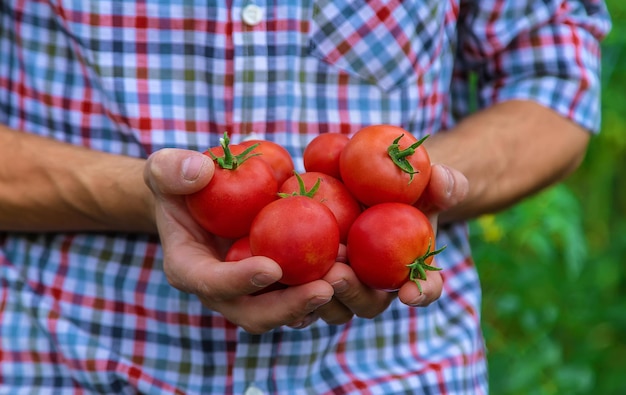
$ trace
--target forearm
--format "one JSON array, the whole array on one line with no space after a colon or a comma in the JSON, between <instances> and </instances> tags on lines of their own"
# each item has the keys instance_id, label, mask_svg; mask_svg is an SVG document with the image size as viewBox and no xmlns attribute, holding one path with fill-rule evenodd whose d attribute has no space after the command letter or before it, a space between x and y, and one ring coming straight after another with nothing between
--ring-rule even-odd
<instances>
[{"instance_id":1,"label":"forearm","mask_svg":"<svg viewBox=\"0 0 626 395\"><path fill-rule=\"evenodd\" d=\"M17 132L0 125L0 231L89 231L156 232L152 211L153 203L151 194L143 181L144 161L140 159L110 154L62 143L30 134Z\"/></svg>"},{"instance_id":2,"label":"forearm","mask_svg":"<svg viewBox=\"0 0 626 395\"><path fill-rule=\"evenodd\" d=\"M463 172L469 180L469 194L461 204L441 214L440 220L444 222L469 219L485 213L495 212L506 208L541 189L561 180L577 168L583 158L589 138L589 133L573 123L550 110L532 102L512 101L503 103L469 117L451 130L434 135L426 141L433 162L446 164Z\"/></svg>"}]
</instances>

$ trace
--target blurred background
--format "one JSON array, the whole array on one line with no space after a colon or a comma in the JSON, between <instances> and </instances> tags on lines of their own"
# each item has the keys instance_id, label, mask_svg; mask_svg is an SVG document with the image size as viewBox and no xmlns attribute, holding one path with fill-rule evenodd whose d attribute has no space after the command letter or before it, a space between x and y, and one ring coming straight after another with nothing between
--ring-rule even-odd
<instances>
[{"instance_id":1,"label":"blurred background","mask_svg":"<svg viewBox=\"0 0 626 395\"><path fill-rule=\"evenodd\" d=\"M563 183L556 186L512 209L494 216L484 216L471 223L473 248L483 287L483 327L488 350L490 385L494 395L575 394L626 395L626 183L622 178L626 169L626 0L606 0L613 19L613 30L603 44L603 121L601 133L592 139L588 154L580 169Z\"/></svg>"}]
</instances>

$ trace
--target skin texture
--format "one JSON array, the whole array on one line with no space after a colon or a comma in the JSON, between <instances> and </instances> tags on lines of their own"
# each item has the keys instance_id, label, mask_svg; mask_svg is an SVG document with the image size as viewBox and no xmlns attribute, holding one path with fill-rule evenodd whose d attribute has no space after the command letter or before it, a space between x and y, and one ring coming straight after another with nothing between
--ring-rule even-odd
<instances>
[{"instance_id":1,"label":"skin texture","mask_svg":"<svg viewBox=\"0 0 626 395\"><path fill-rule=\"evenodd\" d=\"M407 283L395 294L370 289L360 283L345 261L345 250L340 246L337 261L323 279L302 285L255 296L251 294L278 280L281 275L280 267L268 258L254 257L235 262L222 262L220 258L227 247L202 229L192 220L186 209L183 196L201 189L209 182L214 170L213 162L201 153L175 149L165 149L152 154L147 161L94 152L0 127L0 230L39 231L97 230L158 233L164 249L164 270L173 287L196 294L203 303L251 333L261 333L282 325L302 328L319 318L331 323L345 323L355 316L372 317L381 313L395 297L411 306L426 306L441 295L442 280L438 272L429 273L428 282L422 282L422 295L414 283ZM582 159L589 138L586 132L571 122L536 104L525 102L506 102L473 116L454 129L433 136L427 140L427 148L434 163L446 163L433 166L430 184L427 188L430 198L426 210L434 223L468 218L507 207L543 187L562 179L577 167Z\"/></svg>"},{"instance_id":2,"label":"skin texture","mask_svg":"<svg viewBox=\"0 0 626 395\"><path fill-rule=\"evenodd\" d=\"M67 144L30 134L17 132L0 125L0 230L46 232L82 230L146 232L157 233L154 221L154 200L143 180L144 160L118 155L113 155Z\"/></svg>"},{"instance_id":3,"label":"skin texture","mask_svg":"<svg viewBox=\"0 0 626 395\"><path fill-rule=\"evenodd\" d=\"M579 166L585 154L590 134L575 124L550 110L535 103L524 101L511 101L500 104L468 118L448 133L439 133L426 140L425 144L433 163L443 163L460 171L469 179L470 188L467 196L461 204L449 208L440 218L444 222L473 218L479 215L504 209L543 188L562 180Z\"/></svg>"}]
</instances>

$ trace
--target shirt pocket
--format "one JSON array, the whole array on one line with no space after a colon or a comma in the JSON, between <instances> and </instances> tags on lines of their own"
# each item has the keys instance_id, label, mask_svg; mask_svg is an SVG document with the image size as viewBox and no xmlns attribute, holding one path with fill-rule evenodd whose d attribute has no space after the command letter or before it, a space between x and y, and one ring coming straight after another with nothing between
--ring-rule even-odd
<instances>
[{"instance_id":1,"label":"shirt pocket","mask_svg":"<svg viewBox=\"0 0 626 395\"><path fill-rule=\"evenodd\" d=\"M441 0L387 1L370 1L320 0L313 2L311 28L309 34L309 53L327 63L365 81L376 85L388 92L413 82L432 65L441 49L440 39L444 28L446 2Z\"/></svg>"}]
</instances>

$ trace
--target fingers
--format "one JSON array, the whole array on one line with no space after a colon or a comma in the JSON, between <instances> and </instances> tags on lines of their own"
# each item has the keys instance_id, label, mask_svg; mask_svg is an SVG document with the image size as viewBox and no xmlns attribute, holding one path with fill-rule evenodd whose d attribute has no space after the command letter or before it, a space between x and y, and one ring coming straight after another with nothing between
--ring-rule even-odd
<instances>
[{"instance_id":1,"label":"fingers","mask_svg":"<svg viewBox=\"0 0 626 395\"><path fill-rule=\"evenodd\" d=\"M215 168L212 160L204 154L194 151L178 149L161 149L150 156L147 161L144 172L144 180L156 196L171 195L181 195L193 193L199 190L208 184L212 177Z\"/></svg>"},{"instance_id":2,"label":"fingers","mask_svg":"<svg viewBox=\"0 0 626 395\"><path fill-rule=\"evenodd\" d=\"M195 294L207 307L220 313L230 321L251 333L262 333L285 324L295 328L303 328L320 318L331 324L343 324L355 316L370 318L377 316L387 308L397 294L369 288L362 284L346 263L345 245L338 252L338 261L323 279L299 286L253 295L281 278L282 272L277 263L266 257L253 257L234 262L221 262L216 239L197 225L189 215L183 201L183 195L195 192L206 186L213 176L215 168L212 160L200 152L175 149L162 149L151 155L146 163L143 178L157 198L156 218L160 231L164 254L164 271L171 284L182 291ZM431 182L426 192L428 199L422 202L434 216L438 211L452 206L463 199L467 193L467 180L461 173L440 165L434 165ZM402 302L414 306L426 306L441 296L442 278L439 272L431 272L427 281L421 281L423 293L419 293L416 283L406 283L398 293Z\"/></svg>"},{"instance_id":3,"label":"fingers","mask_svg":"<svg viewBox=\"0 0 626 395\"><path fill-rule=\"evenodd\" d=\"M388 307L395 295L387 292L373 289L366 286L360 282L352 270L348 265L341 263L336 263L326 275L323 279L333 286L334 294L333 301L317 310L318 315L326 322L332 324L341 324L350 320L354 315L365 318L372 318L378 315Z\"/></svg>"},{"instance_id":4,"label":"fingers","mask_svg":"<svg viewBox=\"0 0 626 395\"><path fill-rule=\"evenodd\" d=\"M154 194L156 203L154 215L164 249L169 251L178 250L179 244L195 240L203 243L208 241L209 236L190 215L185 205L183 195L198 191L209 183L213 175L215 167L212 160L200 152L178 149L162 149L153 153L146 162L144 169L144 181Z\"/></svg>"},{"instance_id":5,"label":"fingers","mask_svg":"<svg viewBox=\"0 0 626 395\"><path fill-rule=\"evenodd\" d=\"M432 168L430 181L422 196L415 205L428 215L454 207L465 199L469 191L469 183L466 177L462 173L455 169L441 164L434 164Z\"/></svg>"},{"instance_id":6,"label":"fingers","mask_svg":"<svg viewBox=\"0 0 626 395\"><path fill-rule=\"evenodd\" d=\"M330 301L334 290L328 283L319 280L302 285L291 287L254 296L248 295L219 303L220 312L230 321L252 334L260 334L284 325L288 325L294 328L303 328L309 325L317 319L316 310ZM208 308L213 308L214 302L200 294L200 299Z\"/></svg>"},{"instance_id":7,"label":"fingers","mask_svg":"<svg viewBox=\"0 0 626 395\"><path fill-rule=\"evenodd\" d=\"M209 244L205 246L199 245L186 248L184 259L179 256L164 260L164 268L166 275L172 286L186 292L201 295L204 299L214 301L217 308L217 303L229 300L259 291L280 279L282 275L281 267L271 259L264 257L253 257L235 262L223 262L219 260Z\"/></svg>"},{"instance_id":8,"label":"fingers","mask_svg":"<svg viewBox=\"0 0 626 395\"><path fill-rule=\"evenodd\" d=\"M333 293L332 287L324 281L318 281L265 293L255 294L281 279L282 273L279 265L269 258L257 256L234 262L223 262L216 258L206 258L214 256L212 252L199 247L197 254L188 253L186 257L190 260L178 264L173 260L165 260L164 269L171 285L185 292L195 294L205 306L220 313L231 322L254 334L263 333L280 326L289 325L295 328L304 328L316 320L315 310L331 300Z\"/></svg>"},{"instance_id":9,"label":"fingers","mask_svg":"<svg viewBox=\"0 0 626 395\"><path fill-rule=\"evenodd\" d=\"M220 241L200 227L189 213L184 202L184 196L198 191L209 183L214 173L215 167L211 159L199 152L176 149L162 149L149 156L144 169L144 180L156 198L155 219L159 229L164 256L163 263L165 275L172 286L184 292L195 294L209 308L220 313L230 321L252 333L261 333L283 325L305 327L316 319L315 309L329 302L333 294L333 287L323 281L317 281L296 287L253 295L281 278L282 271L277 263L266 257L251 257L235 262L221 262Z\"/></svg>"},{"instance_id":10,"label":"fingers","mask_svg":"<svg viewBox=\"0 0 626 395\"><path fill-rule=\"evenodd\" d=\"M443 285L443 279L440 272L436 271L428 272L428 280L419 280L422 290L421 293L416 283L409 281L402 286L398 292L389 292L372 289L362 284L348 265L341 263L336 263L324 278L333 287L334 295L332 301L319 308L315 313L329 324L343 324L352 319L355 315L364 318L372 318L383 312L397 295L402 303L415 307L426 307L441 296Z\"/></svg>"},{"instance_id":11,"label":"fingers","mask_svg":"<svg viewBox=\"0 0 626 395\"><path fill-rule=\"evenodd\" d=\"M422 289L421 293L416 283L409 281L402 286L398 292L398 296L401 302L410 306L421 307L427 306L436 300L441 296L443 285L443 278L440 272L436 271L429 271L427 280L418 280Z\"/></svg>"},{"instance_id":12,"label":"fingers","mask_svg":"<svg viewBox=\"0 0 626 395\"><path fill-rule=\"evenodd\" d=\"M332 324L339 324L347 322L355 315L366 318L371 318L379 314L386 309L397 294L371 289L360 283L349 266L337 263L324 278L333 286L335 293L333 300L318 310L317 314L326 322ZM432 168L431 178L429 184L420 199L415 205L427 215L436 234L439 213L455 206L465 199L469 191L469 184L467 178L460 172L455 169L436 163ZM443 282L441 274L436 272L429 272L427 280L419 280L422 292L416 283L409 281L400 288L397 295L403 303L412 306L427 306L439 298L442 292ZM338 260L342 262L347 262L343 258Z\"/></svg>"}]
</instances>

